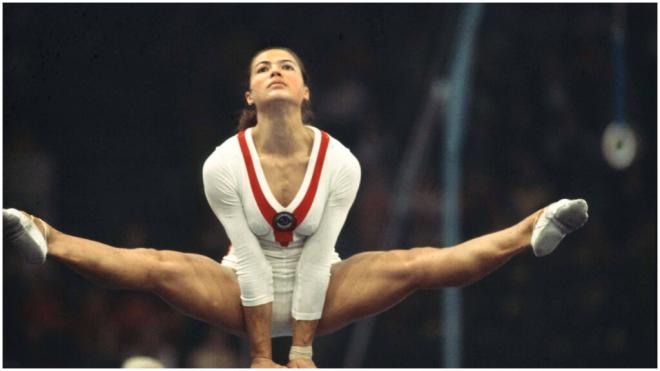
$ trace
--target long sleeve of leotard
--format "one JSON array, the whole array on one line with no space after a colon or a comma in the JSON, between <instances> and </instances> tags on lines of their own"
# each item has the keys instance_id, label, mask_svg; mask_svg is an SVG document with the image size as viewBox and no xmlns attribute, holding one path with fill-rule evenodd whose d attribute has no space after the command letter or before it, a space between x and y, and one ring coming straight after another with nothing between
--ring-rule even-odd
<instances>
[{"instance_id":1,"label":"long sleeve of leotard","mask_svg":"<svg viewBox=\"0 0 660 371\"><path fill-rule=\"evenodd\" d=\"M235 173L231 168L233 161L243 161L239 158L230 158L216 151L206 161L203 168L203 180L206 197L211 208L222 224L235 250L235 254L238 258L237 277L240 286L241 300L243 306L256 306L273 301L273 282L271 265L266 259L256 237L249 228L238 192L238 186Z\"/></svg>"},{"instance_id":2,"label":"long sleeve of leotard","mask_svg":"<svg viewBox=\"0 0 660 371\"><path fill-rule=\"evenodd\" d=\"M315 320L321 318L330 276L332 257L338 237L351 206L354 201L359 187L361 171L359 163L355 157L345 148L344 159L331 181L331 188L319 226L316 232L307 239L297 266L295 283L292 304L292 317L297 320Z\"/></svg>"}]
</instances>

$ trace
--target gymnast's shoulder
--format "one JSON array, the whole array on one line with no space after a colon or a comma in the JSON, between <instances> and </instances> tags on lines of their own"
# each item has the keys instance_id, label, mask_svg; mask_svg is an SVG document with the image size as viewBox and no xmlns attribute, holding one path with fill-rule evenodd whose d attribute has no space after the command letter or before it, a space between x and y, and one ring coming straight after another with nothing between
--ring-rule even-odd
<instances>
[{"instance_id":1,"label":"gymnast's shoulder","mask_svg":"<svg viewBox=\"0 0 660 371\"><path fill-rule=\"evenodd\" d=\"M205 161L203 167L203 172L205 173L217 171L228 172L232 173L237 170L235 167L242 164L242 155L240 150L240 146L238 141L237 134L227 138L227 139L215 148Z\"/></svg>"},{"instance_id":2,"label":"gymnast's shoulder","mask_svg":"<svg viewBox=\"0 0 660 371\"><path fill-rule=\"evenodd\" d=\"M328 134L330 139L328 145L327 156L326 163L334 169L334 172L344 176L347 176L358 182L361 174L361 169L359 161L349 148L343 145L340 141Z\"/></svg>"}]
</instances>

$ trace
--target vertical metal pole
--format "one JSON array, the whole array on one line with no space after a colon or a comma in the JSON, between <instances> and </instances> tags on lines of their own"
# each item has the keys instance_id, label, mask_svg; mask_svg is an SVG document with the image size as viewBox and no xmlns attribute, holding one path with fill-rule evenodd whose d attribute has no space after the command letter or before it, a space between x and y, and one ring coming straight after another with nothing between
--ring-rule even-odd
<instances>
[{"instance_id":1,"label":"vertical metal pole","mask_svg":"<svg viewBox=\"0 0 660 371\"><path fill-rule=\"evenodd\" d=\"M470 71L475 37L482 11L482 4L468 4L461 18L457 35L456 49L450 70L450 96L445 116L446 127L442 169L443 199L442 208L442 242L444 246L451 246L459 243L461 239L460 220L461 154L466 123L465 119L470 93ZM442 289L442 301L441 299L443 326L442 365L447 368L461 368L462 340L461 295L459 288Z\"/></svg>"}]
</instances>

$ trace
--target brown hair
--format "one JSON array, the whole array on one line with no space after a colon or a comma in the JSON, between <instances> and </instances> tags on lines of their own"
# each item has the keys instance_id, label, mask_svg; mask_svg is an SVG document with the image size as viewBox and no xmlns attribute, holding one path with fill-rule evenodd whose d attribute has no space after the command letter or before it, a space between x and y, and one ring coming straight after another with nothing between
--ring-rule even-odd
<instances>
[{"instance_id":1,"label":"brown hair","mask_svg":"<svg viewBox=\"0 0 660 371\"><path fill-rule=\"evenodd\" d=\"M248 67L247 82L248 80L248 91L249 89L249 84L251 73L251 67L254 60L258 55L265 51L274 49L283 50L289 53L293 56L300 67L305 85L309 87L309 80L306 69L302 61L296 53L290 49L285 47L269 47L260 50L254 54ZM256 125L257 121L257 114L254 106L247 106L241 110L238 122L237 131L241 131ZM309 100L303 100L301 108L302 119L303 123L308 124L314 120L314 114Z\"/></svg>"}]
</instances>

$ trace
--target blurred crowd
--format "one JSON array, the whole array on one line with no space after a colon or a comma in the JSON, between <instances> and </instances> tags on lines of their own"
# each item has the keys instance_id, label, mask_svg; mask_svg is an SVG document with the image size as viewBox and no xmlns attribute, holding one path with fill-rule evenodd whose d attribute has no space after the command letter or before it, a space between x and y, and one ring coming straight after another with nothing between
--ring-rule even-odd
<instances>
[{"instance_id":1,"label":"blurred crowd","mask_svg":"<svg viewBox=\"0 0 660 371\"><path fill-rule=\"evenodd\" d=\"M416 182L400 245L384 244L383 236L405 145L418 120L432 80L446 75L462 4L370 5L247 4L161 5L10 4L4 7L5 37L3 207L18 207L41 217L64 232L124 247L148 246L203 254L220 260L230 242L204 201L200 167L215 146L234 133L251 54L266 43L282 43L296 50L307 64L317 125L348 146L362 163L362 186L336 248L343 258L368 250L439 244L443 116L438 114L433 147ZM657 351L657 230L656 9L654 4L627 5L626 41L626 117L637 133L641 148L632 167L619 171L608 167L600 151L602 131L612 119L612 4L487 4L475 46L463 163L461 207L462 236L466 239L506 227L558 198L587 198L592 219L581 231L570 236L553 256L539 260L525 253L486 279L463 290L464 365L468 367L655 367ZM240 340L182 315L149 294L100 289L60 264L26 265L14 251L3 250L3 367L120 367L124 359L137 355L152 356L168 367L245 367ZM438 290L419 292L378 318L364 367L438 367L442 332ZM315 358L321 367L341 367L350 328L316 341ZM286 346L276 343L276 360L285 361ZM289 29L281 26L280 19L297 20Z\"/></svg>"}]
</instances>

